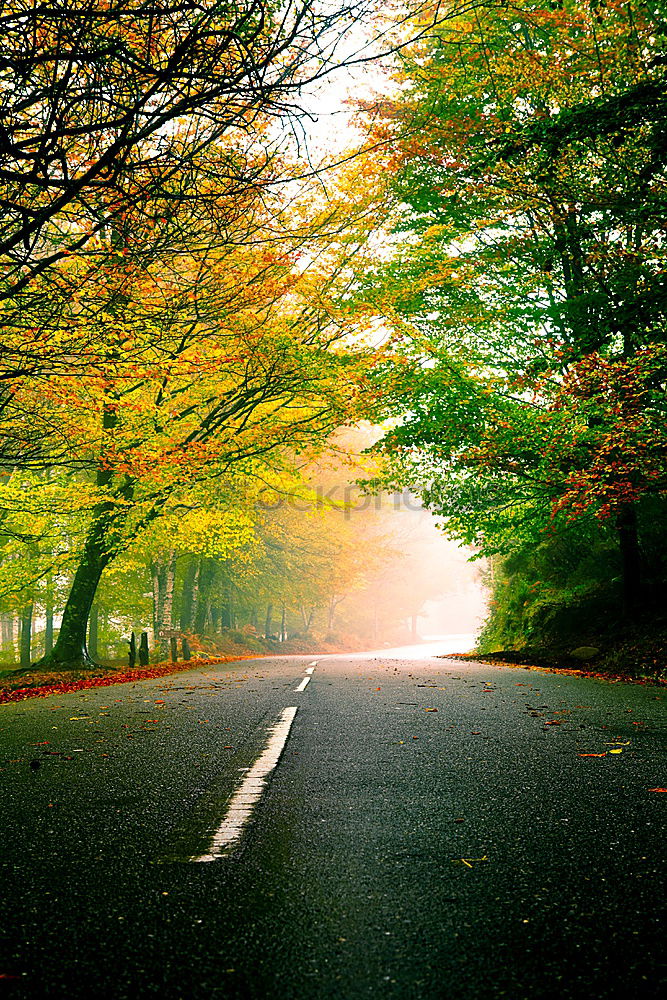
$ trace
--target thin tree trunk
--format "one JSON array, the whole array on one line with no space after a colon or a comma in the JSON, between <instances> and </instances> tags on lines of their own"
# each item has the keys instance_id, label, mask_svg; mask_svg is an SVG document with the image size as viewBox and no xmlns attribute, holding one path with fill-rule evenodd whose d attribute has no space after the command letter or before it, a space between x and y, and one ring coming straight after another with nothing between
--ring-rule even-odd
<instances>
[{"instance_id":1,"label":"thin tree trunk","mask_svg":"<svg viewBox=\"0 0 667 1000\"><path fill-rule=\"evenodd\" d=\"M173 549L168 554L164 580L164 589L163 612L162 623L163 629L170 631L173 629L173 604L176 569L176 555Z\"/></svg>"},{"instance_id":2,"label":"thin tree trunk","mask_svg":"<svg viewBox=\"0 0 667 1000\"><path fill-rule=\"evenodd\" d=\"M196 612L194 618L194 631L197 635L201 635L205 634L210 615L211 588L214 580L216 565L215 560L210 557L204 557L200 568L198 594Z\"/></svg>"},{"instance_id":3,"label":"thin tree trunk","mask_svg":"<svg viewBox=\"0 0 667 1000\"><path fill-rule=\"evenodd\" d=\"M153 630L155 643L159 641L159 631L162 618L162 591L160 575L162 568L159 561L150 563L151 580L153 601Z\"/></svg>"},{"instance_id":4,"label":"thin tree trunk","mask_svg":"<svg viewBox=\"0 0 667 1000\"><path fill-rule=\"evenodd\" d=\"M99 656L98 645L98 639L99 631L98 627L99 621L99 613L97 605L93 605L90 614L88 630L88 650L91 657L95 659Z\"/></svg>"},{"instance_id":5,"label":"thin tree trunk","mask_svg":"<svg viewBox=\"0 0 667 1000\"><path fill-rule=\"evenodd\" d=\"M286 640L286 609L285 604L282 605L281 628L281 632L280 637L282 643Z\"/></svg>"},{"instance_id":6,"label":"thin tree trunk","mask_svg":"<svg viewBox=\"0 0 667 1000\"><path fill-rule=\"evenodd\" d=\"M176 559L175 552L171 550L166 553L162 553L158 559L151 564L151 570L153 589L153 621L154 643L158 651L159 661L167 660L170 652L170 637L166 634L172 630L173 626L172 617Z\"/></svg>"},{"instance_id":7,"label":"thin tree trunk","mask_svg":"<svg viewBox=\"0 0 667 1000\"><path fill-rule=\"evenodd\" d=\"M265 630L264 632L266 640L271 636L272 632L272 617L273 605L268 603L267 607L265 621Z\"/></svg>"},{"instance_id":8,"label":"thin tree trunk","mask_svg":"<svg viewBox=\"0 0 667 1000\"><path fill-rule=\"evenodd\" d=\"M23 607L21 614L20 649L20 668L29 668L31 664L31 649L32 625L34 606L34 602L32 600Z\"/></svg>"},{"instance_id":9,"label":"thin tree trunk","mask_svg":"<svg viewBox=\"0 0 667 1000\"><path fill-rule=\"evenodd\" d=\"M3 614L0 616L1 620L2 634L2 644L7 654L11 653L11 659L13 660L14 656L13 635L13 619L11 615L7 614Z\"/></svg>"},{"instance_id":10,"label":"thin tree trunk","mask_svg":"<svg viewBox=\"0 0 667 1000\"><path fill-rule=\"evenodd\" d=\"M45 601L45 629L44 648L45 656L52 651L54 638L53 625L54 610L52 586L50 577L47 582L47 587Z\"/></svg>"},{"instance_id":11,"label":"thin tree trunk","mask_svg":"<svg viewBox=\"0 0 667 1000\"><path fill-rule=\"evenodd\" d=\"M180 611L180 628L181 632L188 632L192 631L194 610L197 601L198 589L198 584L200 569L200 559L191 559L187 566L183 581Z\"/></svg>"}]
</instances>

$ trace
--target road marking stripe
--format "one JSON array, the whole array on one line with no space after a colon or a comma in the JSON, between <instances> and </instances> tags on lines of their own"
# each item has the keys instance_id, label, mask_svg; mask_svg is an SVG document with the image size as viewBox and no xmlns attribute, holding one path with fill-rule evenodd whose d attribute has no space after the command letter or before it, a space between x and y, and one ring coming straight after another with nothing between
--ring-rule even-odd
<instances>
[{"instance_id":1,"label":"road marking stripe","mask_svg":"<svg viewBox=\"0 0 667 1000\"><path fill-rule=\"evenodd\" d=\"M314 672L314 666L313 668L312 666L305 669L305 673L310 675L311 674Z\"/></svg>"},{"instance_id":2,"label":"road marking stripe","mask_svg":"<svg viewBox=\"0 0 667 1000\"><path fill-rule=\"evenodd\" d=\"M191 862L207 862L216 860L222 856L228 847L239 839L266 787L266 778L277 765L285 745L298 708L290 706L283 711L278 721L270 731L265 749L252 767L248 769L242 782L230 801L224 817L214 834L207 852L191 858Z\"/></svg>"},{"instance_id":3,"label":"road marking stripe","mask_svg":"<svg viewBox=\"0 0 667 1000\"><path fill-rule=\"evenodd\" d=\"M302 692L308 684L311 678L308 676L306 676L295 689L296 692Z\"/></svg>"},{"instance_id":4,"label":"road marking stripe","mask_svg":"<svg viewBox=\"0 0 667 1000\"><path fill-rule=\"evenodd\" d=\"M309 665L309 667L314 667L318 665L318 661L312 661Z\"/></svg>"}]
</instances>

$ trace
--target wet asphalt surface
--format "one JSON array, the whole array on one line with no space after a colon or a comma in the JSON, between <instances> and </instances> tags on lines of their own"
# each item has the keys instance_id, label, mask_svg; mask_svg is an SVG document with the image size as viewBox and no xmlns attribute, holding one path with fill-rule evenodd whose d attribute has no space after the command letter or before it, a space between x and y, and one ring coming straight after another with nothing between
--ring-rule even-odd
<instances>
[{"instance_id":1,"label":"wet asphalt surface","mask_svg":"<svg viewBox=\"0 0 667 1000\"><path fill-rule=\"evenodd\" d=\"M322 656L305 691L294 692L313 656L251 661L158 679L0 706L0 776L1 800L0 997L187 998L469 1000L544 998L658 998L666 975L664 862L667 795L649 789L667 786L665 704L666 690L441 659L415 660ZM187 861L205 846L242 774L263 750L268 729L290 704L299 708L283 756L242 840L225 857L206 865Z\"/></svg>"}]
</instances>

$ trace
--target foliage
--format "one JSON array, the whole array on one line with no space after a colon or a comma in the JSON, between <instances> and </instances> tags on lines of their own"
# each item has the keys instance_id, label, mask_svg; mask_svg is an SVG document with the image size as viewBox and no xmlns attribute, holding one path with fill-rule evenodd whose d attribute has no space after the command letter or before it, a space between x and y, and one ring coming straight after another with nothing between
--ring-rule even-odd
<instances>
[{"instance_id":1,"label":"foliage","mask_svg":"<svg viewBox=\"0 0 667 1000\"><path fill-rule=\"evenodd\" d=\"M360 274L358 296L393 322L393 354L378 372L379 410L396 417L379 448L388 463L379 483L409 483L442 520L444 529L488 554L505 553L516 577L506 590L490 627L510 630L514 642L548 631L550 601L569 609L604 586L605 558L585 584L573 566L539 608L530 576L544 577L533 555L561 543L585 548L593 534L605 552L616 531L622 590L615 589L615 612L637 613L650 577L640 525L643 509L666 494L664 418L667 297L664 261L666 80L663 53L666 26L658 4L565 2L556 4L532 3L506 9L490 3L450 21L436 36L412 47L400 61L395 96L365 107L370 134L393 150L392 256ZM657 604L662 586L653 578L652 602Z\"/></svg>"}]
</instances>

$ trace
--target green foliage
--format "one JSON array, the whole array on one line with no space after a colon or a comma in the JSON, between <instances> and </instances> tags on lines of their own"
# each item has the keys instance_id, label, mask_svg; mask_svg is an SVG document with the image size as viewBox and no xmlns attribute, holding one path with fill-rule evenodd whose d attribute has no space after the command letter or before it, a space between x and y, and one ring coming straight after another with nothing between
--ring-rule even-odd
<instances>
[{"instance_id":1,"label":"green foliage","mask_svg":"<svg viewBox=\"0 0 667 1000\"><path fill-rule=\"evenodd\" d=\"M661 579L652 580L647 558L649 527L641 511L667 496L667 438L665 432L667 293L664 246L667 80L663 53L664 23L652 5L609 2L603 8L573 0L560 4L511 7L486 3L450 21L437 38L421 42L401 58L398 94L372 118L373 135L393 145L393 257L370 266L360 278L359 293L394 323L393 360L376 373L382 405L394 421L378 448L387 465L377 484L407 482L439 517L445 530L489 555L505 554L503 586L497 585L486 638L513 644L544 638L601 610L636 611L650 583L655 606ZM553 552L562 557L562 572L551 567ZM665 547L653 534L652 547Z\"/></svg>"}]
</instances>

